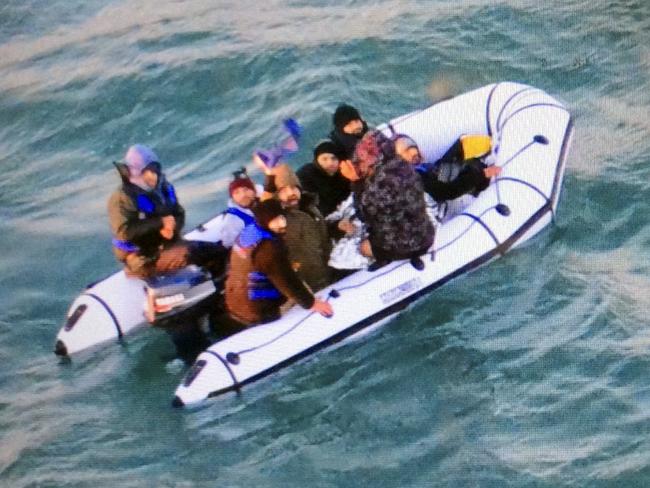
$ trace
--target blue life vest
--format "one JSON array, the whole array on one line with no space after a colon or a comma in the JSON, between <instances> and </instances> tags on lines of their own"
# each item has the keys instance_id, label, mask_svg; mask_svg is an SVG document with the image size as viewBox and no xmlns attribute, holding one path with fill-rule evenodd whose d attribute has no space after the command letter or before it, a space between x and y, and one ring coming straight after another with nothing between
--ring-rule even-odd
<instances>
[{"instance_id":1,"label":"blue life vest","mask_svg":"<svg viewBox=\"0 0 650 488\"><path fill-rule=\"evenodd\" d=\"M176 195L174 187L170 183L163 181L160 187L160 191L159 195L162 196L162 201L157 204L150 193L143 193L139 192L134 195L130 195L134 202L139 212L144 214L145 218L151 217L157 215L157 210L160 211L160 207L165 207L169 209L175 207L178 201Z\"/></svg>"},{"instance_id":2,"label":"blue life vest","mask_svg":"<svg viewBox=\"0 0 650 488\"><path fill-rule=\"evenodd\" d=\"M273 284L266 274L258 271L253 271L248 274L248 298L253 301L260 300L273 300L280 299L282 295ZM274 235L268 231L258 226L254 221L253 223L245 227L238 238L236 243L238 247L245 249L249 258L252 259L252 254L255 248L264 240L275 240Z\"/></svg>"},{"instance_id":3,"label":"blue life vest","mask_svg":"<svg viewBox=\"0 0 650 488\"><path fill-rule=\"evenodd\" d=\"M175 207L178 202L174 187L161 175L161 180L159 194L162 198L160 202L156 202L151 193L146 193L141 189L135 185L130 184L127 188L125 184L124 192L131 198L139 213L141 219L149 218L155 216L160 212L162 208L171 209ZM128 253L139 252L139 247L129 241L112 238L112 243L114 247Z\"/></svg>"},{"instance_id":4,"label":"blue life vest","mask_svg":"<svg viewBox=\"0 0 650 488\"><path fill-rule=\"evenodd\" d=\"M139 251L139 247L135 245L129 241L125 240L120 240L116 238L112 238L111 242L113 246L127 253L133 253Z\"/></svg>"},{"instance_id":5,"label":"blue life vest","mask_svg":"<svg viewBox=\"0 0 650 488\"><path fill-rule=\"evenodd\" d=\"M233 207L229 207L224 213L228 214L233 215L239 218L243 221L245 226L248 226L255 223L254 217L244 212L238 208Z\"/></svg>"}]
</instances>

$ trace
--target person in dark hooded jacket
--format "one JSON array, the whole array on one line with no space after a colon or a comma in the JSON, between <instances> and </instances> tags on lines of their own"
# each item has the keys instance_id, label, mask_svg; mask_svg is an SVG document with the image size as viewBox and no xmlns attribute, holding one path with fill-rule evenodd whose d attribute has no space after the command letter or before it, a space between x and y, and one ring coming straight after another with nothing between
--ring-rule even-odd
<instances>
[{"instance_id":1,"label":"person in dark hooded jacket","mask_svg":"<svg viewBox=\"0 0 650 488\"><path fill-rule=\"evenodd\" d=\"M318 196L317 206L323 216L327 216L337 209L338 205L350 195L350 181L343 176L340 171L339 147L330 140L322 140L315 148L313 152L314 157L312 162L301 167L296 173L304 190Z\"/></svg>"},{"instance_id":2,"label":"person in dark hooded jacket","mask_svg":"<svg viewBox=\"0 0 650 488\"><path fill-rule=\"evenodd\" d=\"M227 252L220 243L195 241L191 242L182 240L180 235L185 219L185 213L177 198L174 187L165 178L156 154L147 146L137 144L128 149L124 163L115 163L123 183L111 196L108 203L109 222L113 234L112 245L117 259L124 264L126 273L130 276L141 278L148 278L157 274L176 270L191 264L195 264L206 267L214 273L221 273L224 269Z\"/></svg>"},{"instance_id":3,"label":"person in dark hooded jacket","mask_svg":"<svg viewBox=\"0 0 650 488\"><path fill-rule=\"evenodd\" d=\"M333 116L333 122L334 128L331 132L329 137L337 146L339 150L339 158L343 160L348 160L352 159L356 145L367 132L368 128L367 124L362 118L358 110L352 106L346 104L342 104L337 107Z\"/></svg>"},{"instance_id":4,"label":"person in dark hooded jacket","mask_svg":"<svg viewBox=\"0 0 650 488\"><path fill-rule=\"evenodd\" d=\"M409 259L414 267L419 270L424 269L424 264L420 258L432 246L434 237L434 228L426 213L426 208L421 180L411 165L395 154L393 142L386 138L381 132L376 131L365 134L355 151L355 157L353 163L360 178L355 183L355 198L358 212L367 227L369 248L376 261L369 270L374 270L394 260Z\"/></svg>"},{"instance_id":5,"label":"person in dark hooded jacket","mask_svg":"<svg viewBox=\"0 0 650 488\"><path fill-rule=\"evenodd\" d=\"M396 154L405 161L412 165L421 178L424 190L438 203L452 200L466 194L477 195L489 186L490 180L501 172L501 168L496 166L486 166L479 158L467 155L463 149L463 138L458 139L441 159L431 164L424 163L420 150L416 142L410 137L404 134L399 134L394 137ZM440 178L440 169L443 165L456 169L457 174L454 178L446 180ZM473 136L478 139L483 136Z\"/></svg>"}]
</instances>

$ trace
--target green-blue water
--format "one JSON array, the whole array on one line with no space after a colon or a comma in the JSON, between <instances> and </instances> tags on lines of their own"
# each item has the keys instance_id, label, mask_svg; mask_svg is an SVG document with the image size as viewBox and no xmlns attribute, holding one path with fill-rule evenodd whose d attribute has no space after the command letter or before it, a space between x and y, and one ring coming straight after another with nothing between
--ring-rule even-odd
<instances>
[{"instance_id":1,"label":"green-blue water","mask_svg":"<svg viewBox=\"0 0 650 488\"><path fill-rule=\"evenodd\" d=\"M6 0L0 7L0 243L0 486L14 487L165 486L299 486L650 487L650 3L644 0L456 2L428 1L150 1ZM369 122L376 123L431 103L427 91L433 79L438 95L446 85L459 93L494 81L513 80L538 86L566 102L575 117L576 129L556 223L526 247L447 285L376 332L315 356L244 390L243 395L220 398L193 412L172 409L169 402L184 371L169 361L174 349L162 331L148 331L67 365L59 363L51 349L69 303L84 285L117 269L110 250L104 204L118 180L111 164L135 141L155 147L187 210L189 225L197 224L223 208L229 172L249 162L253 149L268 146L282 117L295 116L306 128L305 144L292 164L308 162L310 147L329 131L331 111L343 100L358 106Z\"/></svg>"}]
</instances>

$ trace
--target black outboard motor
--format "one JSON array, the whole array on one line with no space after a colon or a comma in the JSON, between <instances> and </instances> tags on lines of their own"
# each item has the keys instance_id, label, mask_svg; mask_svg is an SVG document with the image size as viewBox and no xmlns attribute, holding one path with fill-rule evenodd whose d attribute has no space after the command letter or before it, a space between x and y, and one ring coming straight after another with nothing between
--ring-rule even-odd
<instances>
[{"instance_id":1,"label":"black outboard motor","mask_svg":"<svg viewBox=\"0 0 650 488\"><path fill-rule=\"evenodd\" d=\"M221 290L217 289L209 273L194 264L180 270L153 277L145 280L147 300L144 307L147 319L152 326L160 328L168 332L177 349L177 355L187 363L193 362L197 355L211 344L208 337L211 327L211 317L218 312L221 306Z\"/></svg>"},{"instance_id":2,"label":"black outboard motor","mask_svg":"<svg viewBox=\"0 0 650 488\"><path fill-rule=\"evenodd\" d=\"M183 312L193 308L216 293L216 288L209 273L194 265L190 265L183 269L146 279L147 302L145 306L145 314L148 320L152 325L164 328L172 325L173 318L179 316Z\"/></svg>"}]
</instances>

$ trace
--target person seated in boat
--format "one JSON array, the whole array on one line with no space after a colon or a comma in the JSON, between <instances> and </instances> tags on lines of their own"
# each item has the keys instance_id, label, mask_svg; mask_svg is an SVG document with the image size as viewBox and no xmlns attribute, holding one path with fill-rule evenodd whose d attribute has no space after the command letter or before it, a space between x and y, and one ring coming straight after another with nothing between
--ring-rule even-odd
<instances>
[{"instance_id":1,"label":"person seated in boat","mask_svg":"<svg viewBox=\"0 0 650 488\"><path fill-rule=\"evenodd\" d=\"M501 172L501 168L496 166L486 166L479 157L486 155L490 150L489 136L464 136L454 143L441 159L433 163L425 163L416 142L409 135L399 134L394 137L396 154L405 161L412 165L420 176L423 185L424 191L439 203L455 199L463 195L468 194L475 196L489 186L490 180ZM444 170L446 177L440 175Z\"/></svg>"},{"instance_id":2,"label":"person seated in boat","mask_svg":"<svg viewBox=\"0 0 650 488\"><path fill-rule=\"evenodd\" d=\"M284 209L287 224L286 231L282 236L283 240L287 247L290 261L301 279L313 290L320 290L332 282L332 273L327 264L332 247L327 222L323 217L317 206L317 198L314 194L302 191L299 180L294 172L286 163L282 163L270 169L256 158L256 164L266 173L265 190L262 196L262 200L273 198L278 200Z\"/></svg>"},{"instance_id":3,"label":"person seated in boat","mask_svg":"<svg viewBox=\"0 0 650 488\"><path fill-rule=\"evenodd\" d=\"M222 273L227 259L227 250L219 243L181 240L180 234L185 220L185 212L178 200L173 185L166 180L157 156L151 148L138 144L130 147L126 154L124 163L114 163L122 180L120 187L110 196L108 203L109 221L113 236L112 240L114 252L118 260L124 264L127 275L140 278L148 278L155 275L180 269L192 263L207 268L214 273Z\"/></svg>"},{"instance_id":4,"label":"person seated in boat","mask_svg":"<svg viewBox=\"0 0 650 488\"><path fill-rule=\"evenodd\" d=\"M426 253L433 244L434 228L427 214L422 184L420 178L411 165L395 154L394 143L379 131L366 133L356 148L351 170L357 180L354 184L354 196L359 217L364 221L369 238L362 243L361 252L366 255L374 257L375 261L368 269L373 271L395 260L408 259L417 270L425 268L420 256Z\"/></svg>"},{"instance_id":5,"label":"person seated in boat","mask_svg":"<svg viewBox=\"0 0 650 488\"><path fill-rule=\"evenodd\" d=\"M330 230L334 224L335 231L330 234L334 240L328 263L328 267L332 268L335 281L344 277L356 270L367 268L372 262L369 256L361 254L360 249L361 245L367 238L366 228L363 222L358 216L355 206L354 196L351 192L349 197L341 203L337 209L326 217Z\"/></svg>"},{"instance_id":6,"label":"person seated in boat","mask_svg":"<svg viewBox=\"0 0 650 488\"><path fill-rule=\"evenodd\" d=\"M361 195L366 179L372 175L377 158L355 159L354 165L351 160L340 160L340 173L350 182L351 194L340 204L335 211L326 216L329 228L336 228L329 233L335 241L328 264L333 270L336 277L340 278L356 270L367 268L373 264L373 260L368 239L368 233L357 203Z\"/></svg>"},{"instance_id":7,"label":"person seated in boat","mask_svg":"<svg viewBox=\"0 0 650 488\"><path fill-rule=\"evenodd\" d=\"M246 225L254 223L254 217L252 209L258 202L257 188L246 172L244 168L232 174L234 177L229 186L229 193L230 197L227 208L216 221L215 226L218 230L217 234L223 246L228 249L232 248L234 242Z\"/></svg>"},{"instance_id":8,"label":"person seated in boat","mask_svg":"<svg viewBox=\"0 0 650 488\"><path fill-rule=\"evenodd\" d=\"M336 210L340 203L344 201L350 194L350 181L343 176L340 171L339 148L332 140L323 140L318 143L313 151L313 161L301 167L297 172L302 189L318 196L318 207L322 216L327 216Z\"/></svg>"},{"instance_id":9,"label":"person seated in boat","mask_svg":"<svg viewBox=\"0 0 650 488\"><path fill-rule=\"evenodd\" d=\"M356 145L368 130L367 124L362 118L358 110L352 106L346 104L342 104L338 106L333 115L333 123L334 127L329 137L339 148L338 154L340 159L345 160L350 160L353 156Z\"/></svg>"},{"instance_id":10,"label":"person seated in boat","mask_svg":"<svg viewBox=\"0 0 650 488\"><path fill-rule=\"evenodd\" d=\"M334 315L330 304L315 297L292 267L286 245L281 237L287 230L286 211L277 199L269 199L258 204L253 210L256 222L246 227L237 239L230 256L230 268L225 287L225 298L226 308L230 318L236 322L229 327L236 329L277 320L281 314L281 306L289 299L304 308L328 317Z\"/></svg>"}]
</instances>

